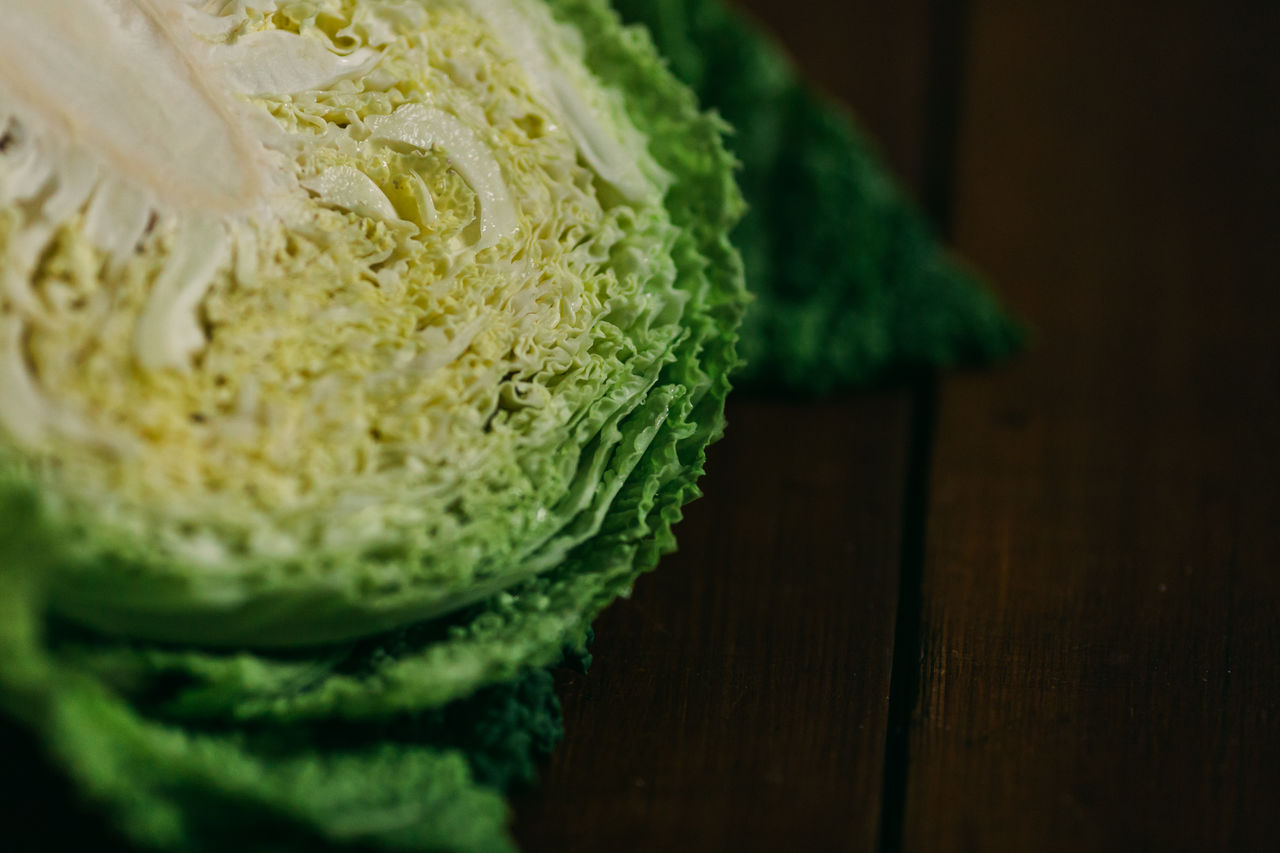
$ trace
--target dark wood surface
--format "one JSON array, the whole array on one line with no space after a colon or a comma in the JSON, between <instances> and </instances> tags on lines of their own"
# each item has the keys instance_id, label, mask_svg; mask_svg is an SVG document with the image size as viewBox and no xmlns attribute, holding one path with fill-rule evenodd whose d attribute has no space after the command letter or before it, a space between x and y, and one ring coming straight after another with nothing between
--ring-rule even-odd
<instances>
[{"instance_id":1,"label":"dark wood surface","mask_svg":"<svg viewBox=\"0 0 1280 853\"><path fill-rule=\"evenodd\" d=\"M1159 16L1112 2L975 3L955 195L955 240L1041 329L1037 345L1007 371L945 383L936 425L923 583L921 692L912 721L904 847L914 850L1266 850L1280 843L1280 555L1280 240L1278 6L1223 11L1217 4L1165 3Z\"/></svg>"},{"instance_id":2,"label":"dark wood surface","mask_svg":"<svg viewBox=\"0 0 1280 853\"><path fill-rule=\"evenodd\" d=\"M679 529L683 548L600 620L594 669L563 683L568 733L539 790L518 800L516 832L527 850L1274 850L1280 837L1280 434L1280 8L1273 3L935 2L752 0L814 80L849 103L958 246L1038 330L1032 349L1009 366L917 388L806 406L736 399L726 440L712 451L706 494Z\"/></svg>"}]
</instances>

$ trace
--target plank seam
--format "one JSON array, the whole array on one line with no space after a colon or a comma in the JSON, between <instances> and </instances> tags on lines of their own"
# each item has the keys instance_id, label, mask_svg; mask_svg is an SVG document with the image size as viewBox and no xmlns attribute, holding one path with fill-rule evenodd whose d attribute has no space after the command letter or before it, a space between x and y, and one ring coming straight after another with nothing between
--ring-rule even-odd
<instances>
[{"instance_id":1,"label":"plank seam","mask_svg":"<svg viewBox=\"0 0 1280 853\"><path fill-rule=\"evenodd\" d=\"M897 853L901 851L910 745L911 718L918 698L921 661L921 633L924 545L937 400L936 378L928 377L917 382L912 390L912 411L909 428L908 462L903 515L899 584L887 718L878 849L883 853Z\"/></svg>"},{"instance_id":2,"label":"plank seam","mask_svg":"<svg viewBox=\"0 0 1280 853\"><path fill-rule=\"evenodd\" d=\"M918 703L922 671L922 628L924 568L932 460L936 429L939 380L931 373L913 384L899 569L899 579L885 741L880 821L876 843L880 853L902 853L905 825L912 717ZM952 237L966 52L970 19L970 0L929 0L929 63L925 107L921 201L943 237Z\"/></svg>"}]
</instances>

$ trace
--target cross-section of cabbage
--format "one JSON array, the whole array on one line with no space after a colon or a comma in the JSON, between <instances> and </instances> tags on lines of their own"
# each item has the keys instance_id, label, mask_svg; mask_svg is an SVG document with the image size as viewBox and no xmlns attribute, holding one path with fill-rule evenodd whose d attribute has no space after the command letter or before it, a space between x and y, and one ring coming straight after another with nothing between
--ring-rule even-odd
<instances>
[{"instance_id":1,"label":"cross-section of cabbage","mask_svg":"<svg viewBox=\"0 0 1280 853\"><path fill-rule=\"evenodd\" d=\"M321 0L302 3L279 0L15 0L6 5L0 44L0 480L7 489L28 488L66 534L52 603L65 614L99 628L164 639L227 643L304 643L353 636L441 612L553 565L595 531L646 432L618 425L643 402L680 338L683 303L670 250L677 233L661 203L666 181L616 95L596 83L582 64L582 47L537 4L513 0Z\"/></svg>"}]
</instances>

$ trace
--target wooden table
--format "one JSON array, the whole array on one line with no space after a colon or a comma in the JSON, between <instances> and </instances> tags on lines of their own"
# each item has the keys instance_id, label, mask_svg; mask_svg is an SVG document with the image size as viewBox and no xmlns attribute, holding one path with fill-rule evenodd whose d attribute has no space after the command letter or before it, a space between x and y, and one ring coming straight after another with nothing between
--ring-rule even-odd
<instances>
[{"instance_id":1,"label":"wooden table","mask_svg":"<svg viewBox=\"0 0 1280 853\"><path fill-rule=\"evenodd\" d=\"M1038 330L1032 349L1003 369L808 405L739 398L731 402L729 436L712 451L705 493L679 529L683 549L600 620L591 674L563 677L568 738L552 759L542 788L518 800L516 832L528 851L771 850L1275 850L1280 844L1280 276L1280 7L1270 0L1249 3L974 0L970 2L754 0L746 4L776 30L814 80L851 105L958 248Z\"/></svg>"}]
</instances>

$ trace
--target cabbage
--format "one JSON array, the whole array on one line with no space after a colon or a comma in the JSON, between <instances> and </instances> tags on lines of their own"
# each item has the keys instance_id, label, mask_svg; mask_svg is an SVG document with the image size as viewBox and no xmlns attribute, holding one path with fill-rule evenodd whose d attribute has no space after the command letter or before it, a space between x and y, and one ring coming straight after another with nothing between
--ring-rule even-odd
<instances>
[{"instance_id":1,"label":"cabbage","mask_svg":"<svg viewBox=\"0 0 1280 853\"><path fill-rule=\"evenodd\" d=\"M21 775L28 731L100 813L137 845L166 849L509 849L501 791L534 778L535 762L560 736L559 711L547 665L583 661L591 618L675 545L671 533L719 430L744 300L740 257L726 237L743 213L718 119L700 111L640 30L623 28L603 0L100 0L11 2L0 38L0 708L25 729L0 734ZM733 233L758 300L743 326L753 386L807 392L880 380L901 370L999 356L1017 344L1017 329L967 272L948 259L845 118L802 87L775 47L714 0L617 0L624 17L650 25L675 72L732 122L751 211Z\"/></svg>"},{"instance_id":2,"label":"cabbage","mask_svg":"<svg viewBox=\"0 0 1280 853\"><path fill-rule=\"evenodd\" d=\"M24 0L10 5L0 45L0 706L40 737L86 795L145 846L219 849L248 830L267 848L335 841L412 848L504 848L502 798L476 781L479 734L444 725L460 702L476 702L464 720L538 705L537 684L514 703L493 691L581 646L592 617L674 544L670 530L702 469L704 447L719 434L744 293L741 264L726 235L742 211L718 119L701 113L640 31L623 29L604 1L214 0L207 2Z\"/></svg>"}]
</instances>

